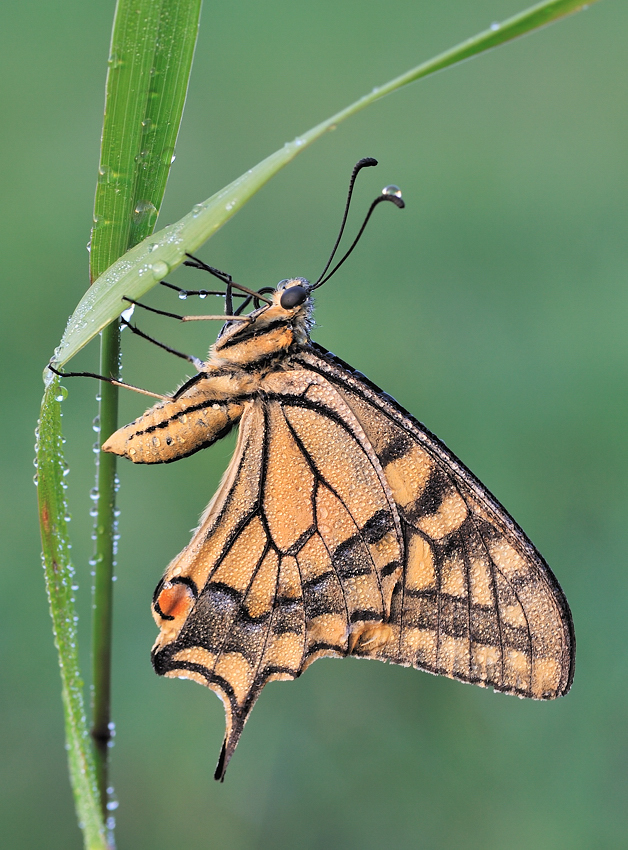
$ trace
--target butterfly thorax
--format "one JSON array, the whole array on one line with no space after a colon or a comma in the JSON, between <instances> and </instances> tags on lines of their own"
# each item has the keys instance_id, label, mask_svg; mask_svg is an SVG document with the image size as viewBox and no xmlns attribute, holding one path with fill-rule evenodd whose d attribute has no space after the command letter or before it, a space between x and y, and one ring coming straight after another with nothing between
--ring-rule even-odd
<instances>
[{"instance_id":1,"label":"butterfly thorax","mask_svg":"<svg viewBox=\"0 0 628 850\"><path fill-rule=\"evenodd\" d=\"M299 277L280 282L272 295L271 302L250 314L245 320L228 322L210 352L202 372L187 382L169 399L157 404L133 422L117 431L103 444L103 450L127 457L135 463L167 463L192 454L222 438L238 423L247 403L256 396L265 377L273 372L291 369L291 357L309 344L309 331L312 306L307 281ZM295 295L305 300L290 307Z\"/></svg>"},{"instance_id":2,"label":"butterfly thorax","mask_svg":"<svg viewBox=\"0 0 628 850\"><path fill-rule=\"evenodd\" d=\"M310 286L304 278L291 278L280 282L270 298L272 302L251 313L242 320L228 322L224 327L217 341L211 348L207 366L223 368L228 365L241 366L248 366L258 361L263 361L309 343L309 329L311 325L312 302L308 294L304 301L293 306L281 306L291 301L286 296L288 290L298 290L298 294L304 294Z\"/></svg>"}]
</instances>

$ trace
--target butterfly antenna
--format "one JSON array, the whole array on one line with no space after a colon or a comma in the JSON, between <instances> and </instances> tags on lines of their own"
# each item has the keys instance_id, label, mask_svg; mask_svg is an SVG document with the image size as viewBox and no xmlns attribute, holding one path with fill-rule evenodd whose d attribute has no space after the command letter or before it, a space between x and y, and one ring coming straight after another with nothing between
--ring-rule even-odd
<instances>
[{"instance_id":1,"label":"butterfly antenna","mask_svg":"<svg viewBox=\"0 0 628 850\"><path fill-rule=\"evenodd\" d=\"M347 219L355 183L357 176L362 169L366 167L376 166L378 162L375 158L367 157L357 162L353 169L350 180L346 203L343 217L337 238L330 256L325 267L312 288L313 289L320 285L321 282L332 262L341 240L343 234Z\"/></svg>"},{"instance_id":2,"label":"butterfly antenna","mask_svg":"<svg viewBox=\"0 0 628 850\"><path fill-rule=\"evenodd\" d=\"M321 277L311 288L312 290L318 288L331 278L340 267L347 259L353 251L358 243L375 208L382 202L389 201L395 204L398 208L402 209L406 206L401 195L401 191L397 186L391 185L385 187L382 192L371 204L364 220L352 244L341 259L325 277ZM331 263L328 263L324 274Z\"/></svg>"}]
</instances>

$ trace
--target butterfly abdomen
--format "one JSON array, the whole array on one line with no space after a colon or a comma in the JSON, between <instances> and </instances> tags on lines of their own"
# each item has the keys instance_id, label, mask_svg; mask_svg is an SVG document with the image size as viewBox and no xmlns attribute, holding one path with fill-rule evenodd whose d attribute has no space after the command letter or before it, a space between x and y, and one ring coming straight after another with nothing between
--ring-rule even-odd
<instances>
[{"instance_id":1,"label":"butterfly abdomen","mask_svg":"<svg viewBox=\"0 0 628 850\"><path fill-rule=\"evenodd\" d=\"M231 393L227 395L222 385L229 379L225 376L217 377L203 377L181 394L168 401L159 403L133 422L115 432L103 445L103 450L126 457L136 463L168 463L187 456L212 444L227 434L238 421L243 411L243 404L251 388L250 379L231 382Z\"/></svg>"}]
</instances>

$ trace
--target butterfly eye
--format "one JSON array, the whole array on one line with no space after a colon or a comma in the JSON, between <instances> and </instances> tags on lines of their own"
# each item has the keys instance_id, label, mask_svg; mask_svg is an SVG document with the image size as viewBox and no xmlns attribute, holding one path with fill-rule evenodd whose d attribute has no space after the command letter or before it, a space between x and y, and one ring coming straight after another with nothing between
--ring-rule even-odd
<instances>
[{"instance_id":1,"label":"butterfly eye","mask_svg":"<svg viewBox=\"0 0 628 850\"><path fill-rule=\"evenodd\" d=\"M280 304L283 309L290 309L302 305L306 300L310 291L301 285L295 285L285 290L281 296Z\"/></svg>"}]
</instances>

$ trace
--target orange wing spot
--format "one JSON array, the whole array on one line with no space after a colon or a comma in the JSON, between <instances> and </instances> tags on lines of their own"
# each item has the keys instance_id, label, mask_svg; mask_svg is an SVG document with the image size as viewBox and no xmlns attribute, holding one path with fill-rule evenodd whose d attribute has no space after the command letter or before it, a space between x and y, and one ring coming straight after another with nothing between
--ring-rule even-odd
<instances>
[{"instance_id":1,"label":"orange wing spot","mask_svg":"<svg viewBox=\"0 0 628 850\"><path fill-rule=\"evenodd\" d=\"M182 583L171 584L166 582L157 600L158 605L162 615L168 617L178 618L187 616L194 602L194 597L190 588L186 585Z\"/></svg>"}]
</instances>

